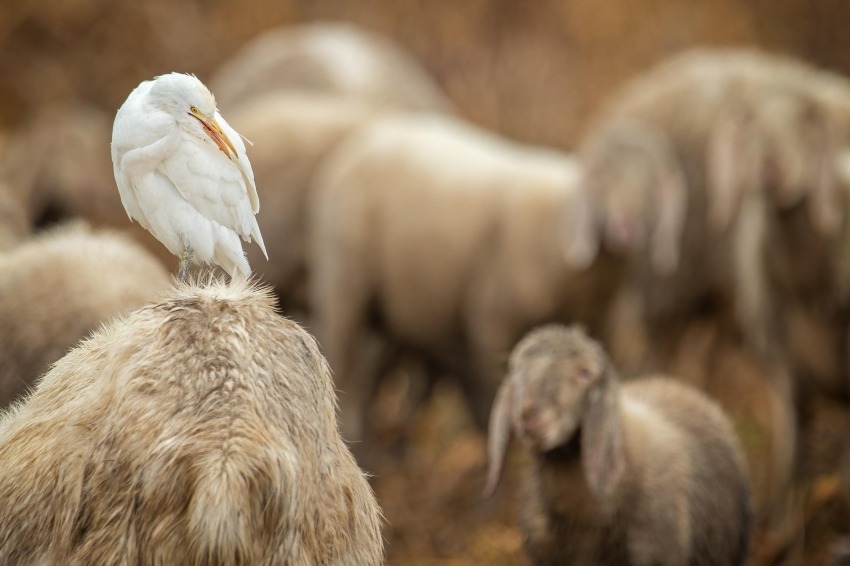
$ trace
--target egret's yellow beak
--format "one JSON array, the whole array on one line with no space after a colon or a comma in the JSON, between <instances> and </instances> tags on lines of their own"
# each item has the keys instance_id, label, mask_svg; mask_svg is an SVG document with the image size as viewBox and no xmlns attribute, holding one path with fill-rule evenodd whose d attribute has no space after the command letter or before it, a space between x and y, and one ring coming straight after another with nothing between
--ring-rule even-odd
<instances>
[{"instance_id":1,"label":"egret's yellow beak","mask_svg":"<svg viewBox=\"0 0 850 566\"><path fill-rule=\"evenodd\" d=\"M237 159L237 152L234 146L226 134L222 130L215 118L206 116L194 108L188 113L201 123L207 133L220 149L229 159Z\"/></svg>"}]
</instances>

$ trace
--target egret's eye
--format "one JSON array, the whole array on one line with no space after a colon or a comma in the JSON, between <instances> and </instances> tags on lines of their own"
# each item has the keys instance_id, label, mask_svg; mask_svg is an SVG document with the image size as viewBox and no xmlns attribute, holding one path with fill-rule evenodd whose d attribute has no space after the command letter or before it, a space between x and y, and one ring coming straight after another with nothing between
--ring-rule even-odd
<instances>
[{"instance_id":1,"label":"egret's eye","mask_svg":"<svg viewBox=\"0 0 850 566\"><path fill-rule=\"evenodd\" d=\"M193 105L189 107L191 112L196 114L199 112L196 106Z\"/></svg>"}]
</instances>

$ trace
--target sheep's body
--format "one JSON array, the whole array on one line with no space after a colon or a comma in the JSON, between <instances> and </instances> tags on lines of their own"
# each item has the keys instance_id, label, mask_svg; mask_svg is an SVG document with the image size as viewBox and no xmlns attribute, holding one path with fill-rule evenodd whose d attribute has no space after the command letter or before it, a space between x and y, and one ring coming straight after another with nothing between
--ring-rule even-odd
<instances>
[{"instance_id":1,"label":"sheep's body","mask_svg":"<svg viewBox=\"0 0 850 566\"><path fill-rule=\"evenodd\" d=\"M111 133L111 118L97 107L79 103L69 103L45 107L14 135L3 157L3 173L10 185L20 192L26 204L30 222L36 224L72 216L84 216L93 221L121 219L126 223L126 215L115 192L114 177L108 151Z\"/></svg>"},{"instance_id":2,"label":"sheep's body","mask_svg":"<svg viewBox=\"0 0 850 566\"><path fill-rule=\"evenodd\" d=\"M651 347L664 352L654 352L653 362L667 374L699 389L719 403L734 424L746 456L755 512L760 527L769 529L786 518L789 508L789 489L794 472L797 430L793 392L787 389L792 383L777 378L775 365L744 344L728 319L711 314L693 317L676 337L663 344L635 344L637 335L645 338L644 328L629 326L621 315L611 322L617 328L609 345L611 352L618 351L617 363L622 367L639 367L634 354L623 356L624 352L635 349L644 354Z\"/></svg>"},{"instance_id":3,"label":"sheep's body","mask_svg":"<svg viewBox=\"0 0 850 566\"><path fill-rule=\"evenodd\" d=\"M573 220L580 168L572 158L556 152L519 146L447 117L421 115L380 120L346 140L327 165L316 190L311 225L311 286L316 328L342 390L342 415L350 437L359 438L367 402L380 371L370 365L364 342L374 330L421 353L460 378L478 423L484 426L505 355L523 332L540 321L578 319L592 325L598 322L620 270L604 256L590 269L580 269L594 257L595 243Z\"/></svg>"},{"instance_id":4,"label":"sheep's body","mask_svg":"<svg viewBox=\"0 0 850 566\"><path fill-rule=\"evenodd\" d=\"M840 177L841 201L839 210L845 220L835 234L823 235L803 208L799 207L785 211L770 208L760 202L762 222L750 225L749 245L762 251L765 258L758 272L750 266L747 277L740 278L736 298L748 315L747 319L754 335L762 337L769 352L779 355L793 369L797 390L802 400L812 394L824 394L834 399L846 402L850 399L850 359L847 348L850 338L848 319L850 312L850 195L850 178L845 170Z\"/></svg>"},{"instance_id":5,"label":"sheep's body","mask_svg":"<svg viewBox=\"0 0 850 566\"><path fill-rule=\"evenodd\" d=\"M340 95L387 108L441 111L450 111L451 104L420 64L389 39L346 24L318 23L294 27L288 26L269 31L250 42L220 68L211 82L212 89L223 108L233 107L255 96L277 90L315 92Z\"/></svg>"},{"instance_id":6,"label":"sheep's body","mask_svg":"<svg viewBox=\"0 0 850 566\"><path fill-rule=\"evenodd\" d=\"M82 224L69 227L60 227L22 244L0 256L0 407L4 407L34 384L37 378L77 342L99 325L120 313L142 305L169 283L168 275L156 259L129 238L113 232L94 232Z\"/></svg>"},{"instance_id":7,"label":"sheep's body","mask_svg":"<svg viewBox=\"0 0 850 566\"><path fill-rule=\"evenodd\" d=\"M549 327L533 332L518 345L511 359L511 373L500 390L491 423L489 492L494 489L511 428L532 449L533 457L523 496L521 523L533 564L678 564L724 565L745 563L750 525L749 495L742 458L732 428L720 408L697 390L663 377L634 380L621 386L602 349L579 330Z\"/></svg>"},{"instance_id":8,"label":"sheep's body","mask_svg":"<svg viewBox=\"0 0 850 566\"><path fill-rule=\"evenodd\" d=\"M19 196L0 181L0 252L6 251L14 247L23 240L31 232L31 225L24 205Z\"/></svg>"},{"instance_id":9,"label":"sheep's body","mask_svg":"<svg viewBox=\"0 0 850 566\"><path fill-rule=\"evenodd\" d=\"M82 217L93 226L117 229L130 234L167 265L176 265L174 258L152 235L136 223L130 224L116 188L109 150L113 118L97 107L81 103L64 103L45 107L14 134L3 154L0 172L25 208L25 218L28 225L39 227Z\"/></svg>"},{"instance_id":10,"label":"sheep's body","mask_svg":"<svg viewBox=\"0 0 850 566\"><path fill-rule=\"evenodd\" d=\"M748 530L747 488L740 456L733 446L734 433L718 407L695 390L660 376L654 379L641 379L622 385L619 414L627 463L622 491L605 505L601 505L585 487L580 454L555 453L537 454L522 513L522 527L527 539L527 547L536 564L713 564L720 565L743 564L746 556Z\"/></svg>"},{"instance_id":11,"label":"sheep's body","mask_svg":"<svg viewBox=\"0 0 850 566\"><path fill-rule=\"evenodd\" d=\"M380 512L369 486L338 434L331 376L314 340L296 324L279 316L268 293L239 282L180 288L98 331L57 363L26 401L13 407L0 421L0 562L12 564L382 564Z\"/></svg>"},{"instance_id":12,"label":"sheep's body","mask_svg":"<svg viewBox=\"0 0 850 566\"><path fill-rule=\"evenodd\" d=\"M249 262L264 281L273 284L286 310L306 308L306 215L306 202L312 181L323 160L344 137L373 118L378 111L371 105L338 96L316 93L278 92L250 99L238 107L229 117L233 126L252 142L251 159L262 207L257 217L269 241L277 242L270 249L267 263L260 251L248 248L247 255Z\"/></svg>"},{"instance_id":13,"label":"sheep's body","mask_svg":"<svg viewBox=\"0 0 850 566\"><path fill-rule=\"evenodd\" d=\"M847 316L850 311L850 183L850 153L846 141L835 168L837 173L835 196L832 209L839 223L834 231L825 232L803 206L782 209L764 197L751 199L751 206L757 210L759 222L740 218L735 226L745 238L740 238L744 246L758 251L761 261L757 263L743 256L738 260L735 300L750 333L771 355L781 355L793 368L802 392L815 390L843 400L850 400L850 383L846 376L850 361L846 353L848 334ZM850 82L837 76L826 76L818 91L829 98L828 102L838 122L844 121L844 131L849 131Z\"/></svg>"}]
</instances>

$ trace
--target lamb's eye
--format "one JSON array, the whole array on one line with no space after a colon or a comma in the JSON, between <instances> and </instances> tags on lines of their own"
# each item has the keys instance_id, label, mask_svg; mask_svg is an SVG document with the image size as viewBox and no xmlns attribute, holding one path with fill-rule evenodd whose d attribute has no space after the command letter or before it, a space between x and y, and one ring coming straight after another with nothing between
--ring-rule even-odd
<instances>
[{"instance_id":1,"label":"lamb's eye","mask_svg":"<svg viewBox=\"0 0 850 566\"><path fill-rule=\"evenodd\" d=\"M589 369L585 368L579 368L577 372L578 376L581 380L589 380L592 378L592 374Z\"/></svg>"}]
</instances>

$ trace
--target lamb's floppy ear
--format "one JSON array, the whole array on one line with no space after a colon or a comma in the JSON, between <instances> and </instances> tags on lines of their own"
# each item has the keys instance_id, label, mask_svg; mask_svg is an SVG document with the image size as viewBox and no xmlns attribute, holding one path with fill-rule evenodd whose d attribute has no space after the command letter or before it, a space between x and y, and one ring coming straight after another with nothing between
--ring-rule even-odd
<instances>
[{"instance_id":1,"label":"lamb's floppy ear","mask_svg":"<svg viewBox=\"0 0 850 566\"><path fill-rule=\"evenodd\" d=\"M841 166L847 158L847 152L840 149L845 132L839 120L831 120L829 115L819 112L814 126L815 132L815 141L810 146L814 153L813 158L816 167L810 202L810 212L813 223L820 233L827 236L834 236L845 222L843 196L845 185Z\"/></svg>"},{"instance_id":2,"label":"lamb's floppy ear","mask_svg":"<svg viewBox=\"0 0 850 566\"><path fill-rule=\"evenodd\" d=\"M620 420L618 397L618 386L616 374L606 359L606 369L593 389L589 391L581 426L581 441L582 463L587 483L594 496L601 501L606 500L614 491L622 479L625 469L625 458Z\"/></svg>"},{"instance_id":3,"label":"lamb's floppy ear","mask_svg":"<svg viewBox=\"0 0 850 566\"><path fill-rule=\"evenodd\" d=\"M736 216L744 193L759 186L759 170L763 163L761 140L754 135L753 116L741 109L729 111L722 116L711 130L707 147L706 164L707 192L709 196L709 213L712 224L721 231L725 231Z\"/></svg>"},{"instance_id":4,"label":"lamb's floppy ear","mask_svg":"<svg viewBox=\"0 0 850 566\"><path fill-rule=\"evenodd\" d=\"M587 184L587 177L586 172L582 170L576 182L573 197L568 204L569 208L566 212L565 239L564 255L569 266L575 269L585 269L594 261L599 249L599 231L596 220L596 215L591 188Z\"/></svg>"},{"instance_id":5,"label":"lamb's floppy ear","mask_svg":"<svg viewBox=\"0 0 850 566\"><path fill-rule=\"evenodd\" d=\"M834 168L836 183L838 185L837 190L839 193L843 190L846 194L850 189L850 150L841 150L833 158L833 162L832 167Z\"/></svg>"},{"instance_id":6,"label":"lamb's floppy ear","mask_svg":"<svg viewBox=\"0 0 850 566\"><path fill-rule=\"evenodd\" d=\"M491 497L495 491L500 479L504 458L511 432L511 407L514 402L514 383L510 374L502 383L497 393L490 417L488 437L488 469L486 481L483 493L483 497Z\"/></svg>"},{"instance_id":7,"label":"lamb's floppy ear","mask_svg":"<svg viewBox=\"0 0 850 566\"><path fill-rule=\"evenodd\" d=\"M655 163L655 169L658 173L658 183L656 189L658 216L652 233L651 250L651 260L653 268L662 275L669 275L675 271L679 262L688 204L687 181L678 159L669 144L658 136L653 143L657 146L650 151Z\"/></svg>"}]
</instances>

